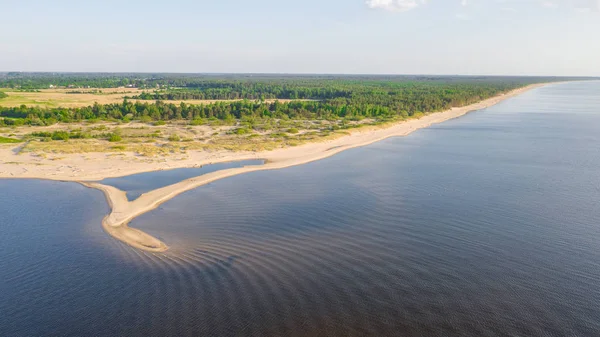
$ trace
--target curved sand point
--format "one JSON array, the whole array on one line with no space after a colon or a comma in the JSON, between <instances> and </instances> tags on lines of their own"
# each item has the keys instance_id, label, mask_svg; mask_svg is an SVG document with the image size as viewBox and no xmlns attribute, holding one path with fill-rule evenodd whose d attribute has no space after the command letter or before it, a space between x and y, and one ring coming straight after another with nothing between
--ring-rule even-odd
<instances>
[{"instance_id":1,"label":"curved sand point","mask_svg":"<svg viewBox=\"0 0 600 337\"><path fill-rule=\"evenodd\" d=\"M111 213L104 218L102 222L103 227L107 233L121 241L139 249L152 252L163 252L169 249L163 242L140 230L128 226L128 224L134 217L138 216L129 207L131 206L126 197L126 193L114 187L91 182L79 182L83 185L90 188L95 188L103 191L111 209Z\"/></svg>"},{"instance_id":2,"label":"curved sand point","mask_svg":"<svg viewBox=\"0 0 600 337\"><path fill-rule=\"evenodd\" d=\"M121 241L139 249L152 252L163 252L168 250L168 246L159 240L137 229L129 227L127 224L133 219L156 208L163 203L182 193L214 181L244 173L256 171L279 169L302 164L326 158L346 150L371 144L390 137L407 135L417 130L461 116L469 112L486 108L531 89L539 87L546 84L535 84L467 106L459 108L453 108L445 112L433 113L417 119L402 122L386 128L353 133L347 136L325 143L315 143L263 153L259 158L265 159L265 164L261 166L249 166L218 171L192 178L142 194L136 201L128 201L126 193L114 187L92 182L79 182L85 186L103 191L112 209L111 213L103 219L103 227L111 235ZM249 159L240 155L237 159Z\"/></svg>"}]
</instances>

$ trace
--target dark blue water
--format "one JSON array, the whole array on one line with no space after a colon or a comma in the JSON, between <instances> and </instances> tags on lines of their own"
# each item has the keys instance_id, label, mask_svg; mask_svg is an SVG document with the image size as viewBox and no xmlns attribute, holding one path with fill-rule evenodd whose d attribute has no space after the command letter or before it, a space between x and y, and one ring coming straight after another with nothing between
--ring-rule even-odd
<instances>
[{"instance_id":1,"label":"dark blue water","mask_svg":"<svg viewBox=\"0 0 600 337\"><path fill-rule=\"evenodd\" d=\"M132 175L126 177L112 178L108 178L98 182L102 184L113 186L125 192L129 201L133 201L144 193L163 187L171 185L184 180L205 174L226 169L243 167L245 166L260 165L264 165L264 160L246 160L242 161L238 161L204 165L196 168L184 168L160 171L149 172Z\"/></svg>"},{"instance_id":2,"label":"dark blue water","mask_svg":"<svg viewBox=\"0 0 600 337\"><path fill-rule=\"evenodd\" d=\"M596 336L600 330L600 153L600 82L555 85L538 89L485 110L399 138L348 151L325 160L283 170L255 172L224 179L183 194L131 224L163 239L172 249L165 254L152 255L129 248L102 233L100 220L108 210L101 194L75 184L34 181L0 180L0 336L56 335L146 335L363 336Z\"/></svg>"}]
</instances>

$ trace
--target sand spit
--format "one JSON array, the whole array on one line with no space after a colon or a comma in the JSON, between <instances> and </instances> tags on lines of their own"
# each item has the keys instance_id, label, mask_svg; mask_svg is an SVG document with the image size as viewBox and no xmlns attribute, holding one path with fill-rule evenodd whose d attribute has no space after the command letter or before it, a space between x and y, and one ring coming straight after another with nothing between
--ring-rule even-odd
<instances>
[{"instance_id":1,"label":"sand spit","mask_svg":"<svg viewBox=\"0 0 600 337\"><path fill-rule=\"evenodd\" d=\"M160 163L130 163L116 159L99 172L93 171L93 167L86 166L84 160L78 167L77 162L67 165L64 158L60 167L56 168L48 175L49 168L42 165L28 165L24 163L17 165L20 170L6 173L5 165L0 165L0 177L15 178L37 178L70 181L77 181L88 187L103 191L113 211L103 221L103 227L112 236L136 248L152 252L163 252L169 249L163 242L139 230L128 227L128 223L133 219L156 208L163 203L182 193L217 180L248 172L278 169L302 164L326 158L348 149L364 146L391 137L408 135L416 130L459 117L469 112L486 108L512 97L546 84L535 84L467 106L427 115L421 118L398 123L388 128L365 131L358 130L349 135L327 142L313 143L300 146L259 153L198 153L185 160L166 160ZM149 171L182 167L191 167L211 163L242 160L247 159L266 159L266 164L259 166L249 166L218 171L185 180L175 184L154 190L144 194L134 201L128 201L125 192L113 187L89 181L102 179L108 177L120 176ZM72 170L64 170L66 165Z\"/></svg>"},{"instance_id":2,"label":"sand spit","mask_svg":"<svg viewBox=\"0 0 600 337\"><path fill-rule=\"evenodd\" d=\"M114 187L91 182L79 182L84 186L98 189L104 192L112 212L103 219L102 224L105 231L112 236L136 248L152 252L165 252L168 248L163 242L139 230L128 226L129 221L138 215L135 211L136 204L133 202L128 202L126 193Z\"/></svg>"}]
</instances>

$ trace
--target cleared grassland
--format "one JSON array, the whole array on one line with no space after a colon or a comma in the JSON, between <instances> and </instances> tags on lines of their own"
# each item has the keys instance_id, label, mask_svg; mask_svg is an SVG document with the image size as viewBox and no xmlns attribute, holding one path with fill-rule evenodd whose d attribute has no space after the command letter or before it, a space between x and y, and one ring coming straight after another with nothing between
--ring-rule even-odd
<instances>
[{"instance_id":1,"label":"cleared grassland","mask_svg":"<svg viewBox=\"0 0 600 337\"><path fill-rule=\"evenodd\" d=\"M6 137L0 136L0 144L7 144L20 143L21 141L21 140L13 138Z\"/></svg>"},{"instance_id":2,"label":"cleared grassland","mask_svg":"<svg viewBox=\"0 0 600 337\"><path fill-rule=\"evenodd\" d=\"M18 91L10 89L0 89L9 96L0 100L0 106L7 107L18 107L22 105L33 107L51 108L64 107L84 107L93 105L94 103L105 104L121 103L126 96L132 97L140 94L143 92L150 92L153 90L132 88L85 89L76 88L70 89L44 89L33 91ZM188 104L208 104L225 101L239 101L237 100L166 100L165 102L176 104L184 102ZM152 103L155 101L147 100L129 100L133 102L139 101L142 102ZM279 102L289 102L293 100L280 99ZM265 102L273 102L277 100L273 99Z\"/></svg>"},{"instance_id":3,"label":"cleared grassland","mask_svg":"<svg viewBox=\"0 0 600 337\"><path fill-rule=\"evenodd\" d=\"M115 89L43 89L35 92L2 90L9 96L0 100L0 106L9 107L17 107L22 105L46 108L67 107L81 107L93 105L96 102L100 104L109 104L122 102L125 96L132 96L141 93L138 89L126 88L117 88ZM68 92L78 91L82 93L70 93Z\"/></svg>"}]
</instances>

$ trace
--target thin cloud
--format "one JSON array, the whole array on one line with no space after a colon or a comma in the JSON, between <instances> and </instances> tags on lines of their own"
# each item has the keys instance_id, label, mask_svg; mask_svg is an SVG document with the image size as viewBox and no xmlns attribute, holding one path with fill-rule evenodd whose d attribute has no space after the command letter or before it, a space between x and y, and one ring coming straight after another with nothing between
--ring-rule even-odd
<instances>
[{"instance_id":1,"label":"thin cloud","mask_svg":"<svg viewBox=\"0 0 600 337\"><path fill-rule=\"evenodd\" d=\"M388 11L403 12L408 11L415 8L420 4L426 2L423 0L419 1L415 0L367 0L366 3L367 6L372 9L380 9Z\"/></svg>"},{"instance_id":2,"label":"thin cloud","mask_svg":"<svg viewBox=\"0 0 600 337\"><path fill-rule=\"evenodd\" d=\"M589 11L600 12L600 0L531 0L527 1L521 0L494 0L498 4L503 4L510 3L516 5L520 2L524 2L535 1L542 7L554 9L561 8L569 8L581 11ZM428 3L428 0L366 0L365 3L369 8L395 12L405 12L416 8L421 5ZM471 0L455 0L463 6L468 6L471 4Z\"/></svg>"},{"instance_id":3,"label":"thin cloud","mask_svg":"<svg viewBox=\"0 0 600 337\"><path fill-rule=\"evenodd\" d=\"M573 8L580 11L596 11L596 12L600 11L600 0L555 0L551 1L547 0L542 2L542 6L549 8L559 8L564 7Z\"/></svg>"}]
</instances>

